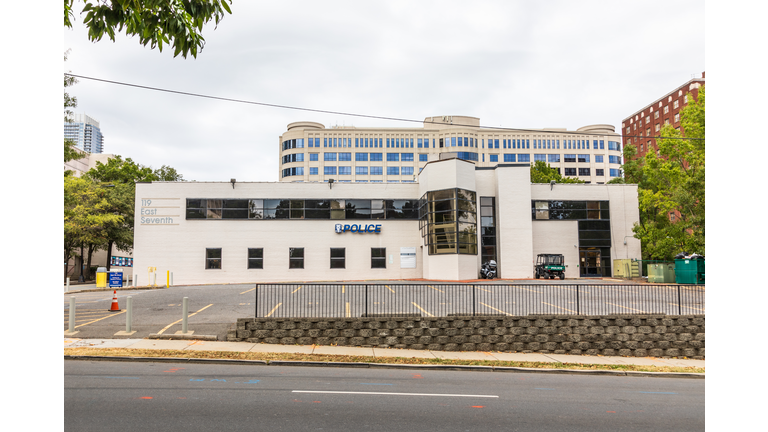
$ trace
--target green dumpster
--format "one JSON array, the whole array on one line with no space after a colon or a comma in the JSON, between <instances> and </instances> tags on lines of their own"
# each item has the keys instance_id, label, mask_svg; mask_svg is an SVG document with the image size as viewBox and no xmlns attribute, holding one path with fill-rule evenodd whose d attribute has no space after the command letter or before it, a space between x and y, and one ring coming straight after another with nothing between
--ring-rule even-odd
<instances>
[{"instance_id":1,"label":"green dumpster","mask_svg":"<svg viewBox=\"0 0 768 432\"><path fill-rule=\"evenodd\" d=\"M681 284L704 284L705 282L704 276L705 270L705 266L704 259L677 259L675 262L675 267L676 283Z\"/></svg>"},{"instance_id":2,"label":"green dumpster","mask_svg":"<svg viewBox=\"0 0 768 432\"><path fill-rule=\"evenodd\" d=\"M671 263L654 263L652 264L648 264L647 268L648 274L648 282L653 283L675 283L676 279L675 270L675 264Z\"/></svg>"}]
</instances>

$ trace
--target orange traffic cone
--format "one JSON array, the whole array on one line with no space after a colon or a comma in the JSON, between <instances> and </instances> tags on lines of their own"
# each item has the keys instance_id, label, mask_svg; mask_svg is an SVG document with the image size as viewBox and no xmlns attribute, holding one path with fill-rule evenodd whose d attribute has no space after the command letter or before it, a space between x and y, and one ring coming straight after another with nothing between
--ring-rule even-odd
<instances>
[{"instance_id":1,"label":"orange traffic cone","mask_svg":"<svg viewBox=\"0 0 768 432\"><path fill-rule=\"evenodd\" d=\"M118 304L118 301L116 295L116 290L114 290L113 294L113 298L111 306L112 307L108 310L111 312L116 311L120 311Z\"/></svg>"}]
</instances>

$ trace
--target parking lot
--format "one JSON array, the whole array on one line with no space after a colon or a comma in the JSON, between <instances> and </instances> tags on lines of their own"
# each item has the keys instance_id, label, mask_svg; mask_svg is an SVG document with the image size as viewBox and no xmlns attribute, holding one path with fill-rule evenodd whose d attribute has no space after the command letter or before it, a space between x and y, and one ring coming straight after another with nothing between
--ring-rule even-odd
<instances>
[{"instance_id":1,"label":"parking lot","mask_svg":"<svg viewBox=\"0 0 768 432\"><path fill-rule=\"evenodd\" d=\"M341 282L322 284L260 284L248 284L183 286L154 289L117 289L119 312L109 312L114 291L69 292L64 294L64 331L68 331L70 298L75 297L74 338L144 338L150 335L174 335L182 331L182 300L188 297L188 329L194 335L214 335L223 340L238 318L258 317L353 317L398 314L413 316L445 316L453 314L492 314L496 315L565 314L593 315L619 313L705 314L704 286L655 285L651 284L631 285L619 280L584 279L580 280L535 280L515 281L497 280L466 284L451 284L420 281L387 281ZM131 334L125 334L128 296L132 298Z\"/></svg>"}]
</instances>

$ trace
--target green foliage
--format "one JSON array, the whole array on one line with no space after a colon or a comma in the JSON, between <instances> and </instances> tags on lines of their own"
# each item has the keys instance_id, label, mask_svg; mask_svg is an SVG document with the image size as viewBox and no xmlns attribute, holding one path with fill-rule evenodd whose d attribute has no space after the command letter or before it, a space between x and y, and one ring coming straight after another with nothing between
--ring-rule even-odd
<instances>
[{"instance_id":1,"label":"green foliage","mask_svg":"<svg viewBox=\"0 0 768 432\"><path fill-rule=\"evenodd\" d=\"M142 45L150 44L152 50L156 47L162 52L164 44L174 46L174 58L180 54L185 58L190 54L194 57L203 49L205 41L201 33L203 25L213 20L217 26L225 12L231 14L231 0L83 0L84 6L81 12L86 14L83 21L88 29L88 36L91 41L100 41L105 34L114 42L116 30L131 36L138 36ZM75 0L64 0L64 26L71 28L74 17L73 4Z\"/></svg>"},{"instance_id":2,"label":"green foliage","mask_svg":"<svg viewBox=\"0 0 768 432\"><path fill-rule=\"evenodd\" d=\"M183 176L180 174L173 168L169 166L163 165L162 167L154 171L155 176L157 177L159 181L184 181Z\"/></svg>"},{"instance_id":3,"label":"green foliage","mask_svg":"<svg viewBox=\"0 0 768 432\"><path fill-rule=\"evenodd\" d=\"M627 179L638 183L638 195L641 220L633 229L636 238L641 239L644 259L671 259L681 251L705 254L705 92L702 86L695 102L689 95L689 102L681 112L681 127L687 139L674 139L683 137L681 132L666 124L661 130L660 136L668 138L658 139L658 155L651 150L645 157L637 161L637 165L624 170L630 173Z\"/></svg>"},{"instance_id":4,"label":"green foliage","mask_svg":"<svg viewBox=\"0 0 768 432\"><path fill-rule=\"evenodd\" d=\"M77 101L76 97L70 96L66 90L69 87L77 83L77 80L73 77L64 74L64 86L65 90L64 95L64 122L71 122L73 113L70 108L75 108L77 105ZM76 143L70 140L64 139L64 162L80 158L81 155L75 148ZM64 61L67 60L68 51L64 53Z\"/></svg>"},{"instance_id":5,"label":"green foliage","mask_svg":"<svg viewBox=\"0 0 768 432\"><path fill-rule=\"evenodd\" d=\"M545 183L549 184L553 179L557 183L584 183L586 182L576 178L561 176L557 169L549 166L546 162L540 161L536 161L530 168L531 183Z\"/></svg>"},{"instance_id":6,"label":"green foliage","mask_svg":"<svg viewBox=\"0 0 768 432\"><path fill-rule=\"evenodd\" d=\"M123 216L114 213L114 207L105 187L89 179L69 176L64 178L64 251L66 260L76 255L76 248L90 245L103 246L108 242L106 231L114 228L125 222Z\"/></svg>"}]
</instances>

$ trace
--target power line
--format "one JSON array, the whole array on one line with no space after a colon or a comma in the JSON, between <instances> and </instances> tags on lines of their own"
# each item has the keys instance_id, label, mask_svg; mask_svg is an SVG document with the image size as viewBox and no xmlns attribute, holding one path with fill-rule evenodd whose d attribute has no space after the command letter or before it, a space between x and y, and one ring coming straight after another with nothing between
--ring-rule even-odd
<instances>
[{"instance_id":1,"label":"power line","mask_svg":"<svg viewBox=\"0 0 768 432\"><path fill-rule=\"evenodd\" d=\"M407 122L413 123L446 124L439 122L399 118L333 111L266 103L207 95L160 88L90 77L68 73L63 74L67 76L125 86L168 93L239 103L269 107L337 115L383 120ZM596 136L613 136L627 138L664 139L695 140L704 140L701 138L673 137L647 137L632 135L614 134L616 133L601 134L573 131L564 131L540 129L528 129L470 125L451 123L452 126L520 132L539 133L557 133L565 135Z\"/></svg>"}]
</instances>

